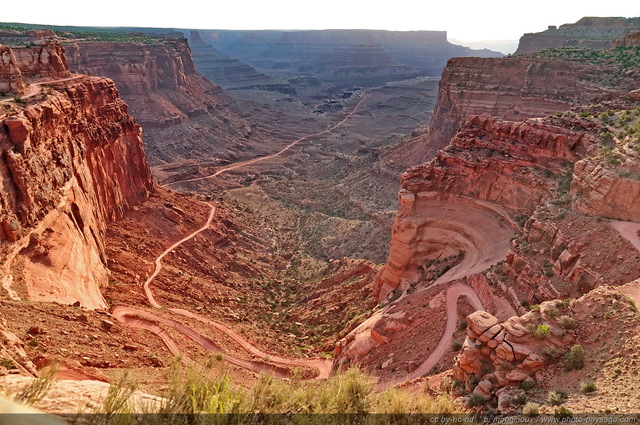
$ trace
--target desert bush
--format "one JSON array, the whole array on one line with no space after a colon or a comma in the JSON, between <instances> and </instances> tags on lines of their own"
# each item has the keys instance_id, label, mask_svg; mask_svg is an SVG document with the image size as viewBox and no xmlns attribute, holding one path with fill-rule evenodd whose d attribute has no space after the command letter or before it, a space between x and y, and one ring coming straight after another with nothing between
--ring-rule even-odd
<instances>
[{"instance_id":1,"label":"desert bush","mask_svg":"<svg viewBox=\"0 0 640 425\"><path fill-rule=\"evenodd\" d=\"M522 412L524 415L531 416L535 416L539 414L539 409L540 405L537 403L531 402L527 402L523 407Z\"/></svg>"},{"instance_id":2,"label":"desert bush","mask_svg":"<svg viewBox=\"0 0 640 425\"><path fill-rule=\"evenodd\" d=\"M554 411L554 418L559 421L563 422L573 417L573 413L571 410L564 406L559 406L561 407L557 407Z\"/></svg>"},{"instance_id":3,"label":"desert bush","mask_svg":"<svg viewBox=\"0 0 640 425\"><path fill-rule=\"evenodd\" d=\"M575 319L567 315L562 315L558 320L559 325L564 329L574 329L575 327Z\"/></svg>"},{"instance_id":4,"label":"desert bush","mask_svg":"<svg viewBox=\"0 0 640 425\"><path fill-rule=\"evenodd\" d=\"M51 366L40 372L40 376L33 380L29 386L15 396L16 400L30 405L36 403L46 396L46 395L52 387L54 383L54 379L57 369L56 365L52 364Z\"/></svg>"},{"instance_id":5,"label":"desert bush","mask_svg":"<svg viewBox=\"0 0 640 425\"><path fill-rule=\"evenodd\" d=\"M541 324L539 325L538 325L534 332L535 335L539 338L544 339L549 338L551 334L550 331L550 327L547 325Z\"/></svg>"},{"instance_id":6,"label":"desert bush","mask_svg":"<svg viewBox=\"0 0 640 425\"><path fill-rule=\"evenodd\" d=\"M181 424L199 423L200 413L239 413L257 415L283 414L326 414L347 413L354 414L377 413L442 413L447 414L466 413L465 409L454 404L451 396L444 393L436 397L423 393L416 394L404 389L390 388L380 392L374 391L374 378L354 368L322 381L283 381L270 376L262 376L252 390L232 386L230 378L219 361L212 358L208 365L201 367L194 366L185 368L179 364L172 365L168 374L169 383L162 395L163 401L160 406L144 413L171 414L172 423ZM116 413L126 413L131 411L130 399L134 387L121 381L111 392L111 401L101 409L97 418L133 417L129 415L112 415ZM342 417L336 414L336 421Z\"/></svg>"},{"instance_id":7,"label":"desert bush","mask_svg":"<svg viewBox=\"0 0 640 425\"><path fill-rule=\"evenodd\" d=\"M534 389L537 385L535 381L531 380L524 380L526 381L522 381L519 385L519 388L525 391L528 391Z\"/></svg>"},{"instance_id":8,"label":"desert bush","mask_svg":"<svg viewBox=\"0 0 640 425\"><path fill-rule=\"evenodd\" d=\"M554 406L558 406L566 402L566 401L568 397L567 393L563 390L559 389L555 389L557 390L550 391L547 398L547 403L550 405Z\"/></svg>"},{"instance_id":9,"label":"desert bush","mask_svg":"<svg viewBox=\"0 0 640 425\"><path fill-rule=\"evenodd\" d=\"M589 381L582 382L581 387L581 391L586 394L587 393L592 393L596 391L597 387L594 381L589 380Z\"/></svg>"},{"instance_id":10,"label":"desert bush","mask_svg":"<svg viewBox=\"0 0 640 425\"><path fill-rule=\"evenodd\" d=\"M483 406L486 402L486 401L485 397L479 394L473 393L469 396L469 403L470 405L475 407L479 406Z\"/></svg>"},{"instance_id":11,"label":"desert bush","mask_svg":"<svg viewBox=\"0 0 640 425\"><path fill-rule=\"evenodd\" d=\"M584 363L585 357L583 348L579 345L574 345L563 357L565 371L581 369L584 367Z\"/></svg>"}]
</instances>

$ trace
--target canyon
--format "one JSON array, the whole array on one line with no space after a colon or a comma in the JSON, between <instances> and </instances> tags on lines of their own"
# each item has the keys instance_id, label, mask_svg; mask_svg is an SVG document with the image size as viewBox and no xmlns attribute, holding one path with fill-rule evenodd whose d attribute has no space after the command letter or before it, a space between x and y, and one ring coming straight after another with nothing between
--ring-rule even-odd
<instances>
[{"instance_id":1,"label":"canyon","mask_svg":"<svg viewBox=\"0 0 640 425\"><path fill-rule=\"evenodd\" d=\"M640 104L636 21L584 19L567 29L616 27L621 33L604 45L592 42L538 51L532 35L523 36L522 49L536 50L508 58L459 57L447 59L410 48L427 45L455 54L473 53L449 46L444 33L418 32L408 41L383 32L262 32L188 31L190 40L155 36L139 41L105 41L48 31L2 32L2 80L2 261L2 374L35 375L53 361L61 362L60 377L115 382L129 368L147 392L158 393L164 372L179 354L186 364L204 363L214 352L223 358L234 381L249 388L260 382L254 371L309 380L357 365L378 377L377 390L399 385L415 390L443 386L469 410L522 414L524 400L536 403L543 414L555 413L546 396L556 387L569 393L568 407L577 412L635 412L640 407L627 390L638 383L636 364L640 267L637 196L640 192ZM597 382L597 394L583 395L580 388L587 378ZM225 69L239 72L219 85L201 76L225 76ZM583 367L570 362L582 350ZM287 54L295 56L286 66L281 62Z\"/></svg>"}]
</instances>

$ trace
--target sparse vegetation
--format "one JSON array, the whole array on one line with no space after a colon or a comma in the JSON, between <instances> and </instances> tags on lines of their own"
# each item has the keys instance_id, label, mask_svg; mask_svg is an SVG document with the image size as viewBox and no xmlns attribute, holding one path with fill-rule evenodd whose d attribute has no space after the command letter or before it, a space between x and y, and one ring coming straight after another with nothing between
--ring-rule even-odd
<instances>
[{"instance_id":1,"label":"sparse vegetation","mask_svg":"<svg viewBox=\"0 0 640 425\"><path fill-rule=\"evenodd\" d=\"M563 315L559 317L558 322L561 328L566 329L574 329L575 327L575 319L567 315Z\"/></svg>"},{"instance_id":2,"label":"sparse vegetation","mask_svg":"<svg viewBox=\"0 0 640 425\"><path fill-rule=\"evenodd\" d=\"M29 386L15 396L15 399L26 404L32 405L43 398L50 390L54 383L54 378L57 369L54 363L49 367L44 369L41 373L40 376L33 380Z\"/></svg>"},{"instance_id":3,"label":"sparse vegetation","mask_svg":"<svg viewBox=\"0 0 640 425\"><path fill-rule=\"evenodd\" d=\"M539 324L534 331L534 333L538 338L545 339L550 337L551 335L549 326L544 324Z\"/></svg>"},{"instance_id":4,"label":"sparse vegetation","mask_svg":"<svg viewBox=\"0 0 640 425\"><path fill-rule=\"evenodd\" d=\"M597 389L597 387L594 381L590 380L586 381L581 384L581 391L586 394L595 392Z\"/></svg>"},{"instance_id":5,"label":"sparse vegetation","mask_svg":"<svg viewBox=\"0 0 640 425\"><path fill-rule=\"evenodd\" d=\"M559 421L564 421L573 417L573 412L565 406L559 406L561 407L557 407L554 411L554 418Z\"/></svg>"},{"instance_id":6,"label":"sparse vegetation","mask_svg":"<svg viewBox=\"0 0 640 425\"><path fill-rule=\"evenodd\" d=\"M531 416L535 416L539 415L539 411L540 405L537 403L532 402L528 402L523 406L522 413L524 415Z\"/></svg>"},{"instance_id":7,"label":"sparse vegetation","mask_svg":"<svg viewBox=\"0 0 640 425\"><path fill-rule=\"evenodd\" d=\"M563 356L564 366L565 370L568 371L580 369L584 368L584 364L585 358L584 351L581 345L575 345Z\"/></svg>"},{"instance_id":8,"label":"sparse vegetation","mask_svg":"<svg viewBox=\"0 0 640 425\"><path fill-rule=\"evenodd\" d=\"M305 413L322 414L343 413L354 414L377 413L438 413L442 414L465 413L465 409L454 404L451 396L444 394L434 397L425 393L417 394L405 390L389 389L379 392L373 391L374 379L354 368L323 381L283 381L265 375L251 391L233 386L229 377L216 361L211 361L202 368L193 367L185 369L175 363L168 372L169 384L163 394L163 401L159 406L149 407L150 413L180 414L172 417L172 423L194 423L194 414L207 413L235 413L256 415ZM128 413L131 408L131 396L135 387L122 380L110 391L110 396L100 411L106 419L120 413Z\"/></svg>"},{"instance_id":9,"label":"sparse vegetation","mask_svg":"<svg viewBox=\"0 0 640 425\"><path fill-rule=\"evenodd\" d=\"M568 395L565 390L557 389L556 390L550 391L547 398L547 403L552 406L558 406L565 403L568 397Z\"/></svg>"}]
</instances>

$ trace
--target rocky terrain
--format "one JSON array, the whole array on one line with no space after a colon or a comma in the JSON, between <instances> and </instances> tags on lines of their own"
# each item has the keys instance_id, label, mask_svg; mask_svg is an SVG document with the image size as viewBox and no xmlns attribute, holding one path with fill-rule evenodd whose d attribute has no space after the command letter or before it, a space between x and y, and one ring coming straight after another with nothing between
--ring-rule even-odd
<instances>
[{"instance_id":1,"label":"rocky terrain","mask_svg":"<svg viewBox=\"0 0 640 425\"><path fill-rule=\"evenodd\" d=\"M614 99L638 87L640 76L631 70L620 73L620 65L588 50L577 50L584 55L552 50L536 54L497 59L471 58L455 58L450 60L443 72L440 84L438 99L427 133L424 137L414 142L417 159L427 160L433 157L438 150L446 146L461 126L470 116L485 114L509 120L521 121L528 118L539 117L570 109L575 106L595 104ZM612 81L615 75L618 81ZM632 51L629 58L635 55Z\"/></svg>"},{"instance_id":2,"label":"rocky terrain","mask_svg":"<svg viewBox=\"0 0 640 425\"><path fill-rule=\"evenodd\" d=\"M636 48L626 46L595 52L582 51L569 53L583 59L586 55L601 66L617 55L619 63L611 72L626 78L610 80L611 90L593 106L575 107L568 113L560 104L553 116L509 121L483 114L467 117L447 147L439 151L432 161L406 170L399 193L400 208L393 224L390 257L372 286L382 308L338 343L334 353L339 366L357 363L381 376L382 386L431 375L430 383L449 382L467 406L481 406L504 413L521 413L528 400L531 404L527 409L553 414L563 402L582 412L635 412L639 407L627 398L613 401L608 387L596 393L589 386L611 386L608 365L619 361L615 349L604 354L602 344L589 333L594 327L605 328L596 313L585 318L595 302L601 306L625 300L629 308L619 308L624 324L611 326L624 333L624 344L630 344L637 321L637 281L640 265L636 204L640 97L633 82ZM447 326L434 332L442 339L433 338L433 331L421 331L438 316ZM413 351L418 337L425 340L418 362ZM564 362L568 380L552 377ZM452 366L451 382L435 373ZM634 382L632 369L613 373ZM462 321L459 312L480 310ZM483 68L506 61L511 59L491 59ZM438 103L448 96L442 84ZM580 393L589 394L588 407ZM543 52L535 58L549 56Z\"/></svg>"},{"instance_id":3,"label":"rocky terrain","mask_svg":"<svg viewBox=\"0 0 640 425\"><path fill-rule=\"evenodd\" d=\"M585 17L574 23L561 25L560 27L551 26L545 31L538 33L527 33L522 36L517 49L515 55L525 54L550 48L588 48L597 50L609 48L615 44L617 39L621 39L631 32L638 31L640 27L640 18L602 17Z\"/></svg>"},{"instance_id":4,"label":"rocky terrain","mask_svg":"<svg viewBox=\"0 0 640 425\"><path fill-rule=\"evenodd\" d=\"M300 381L324 379L333 371L357 365L378 377L377 390L399 385L421 390L427 386L449 392L467 409L492 413L632 413L640 409L636 398L640 248L637 197L640 193L640 107L637 38L632 32L605 50L553 49L512 58L456 58L448 61L435 101L435 78L411 73L428 65L420 54L407 66L407 55L386 32L323 32L319 40L305 33L235 33L202 33L204 41L217 34L221 45L259 57L259 73L278 66L285 49L310 60L308 71L326 79L316 93L301 79L286 79L296 91L257 84L263 78L237 61L221 58L225 67L237 66L252 83L234 90L246 99L240 101L198 74L185 39L146 37L114 42L66 35L64 45L50 32L15 33L3 32L1 73L3 88L0 142L3 147L1 265L4 292L1 301L0 381L23 395L27 380L12 375L41 375L53 364L60 379L118 382L128 370L146 393L160 394L177 366L218 362L239 386L264 388L257 372ZM410 42L447 46L442 33L416 33ZM394 178L409 165L400 178L399 210L387 194L395 191ZM146 163L140 128L134 118L144 127L152 169ZM347 36L350 42L328 52L328 43ZM251 48L237 37L242 34L261 40ZM200 45L204 57L218 57L215 49ZM347 87L354 81L382 86L371 88ZM150 170L168 187L153 186ZM258 47L272 46L273 61ZM92 383L93 392L104 394L104 385ZM385 64L375 72L361 64ZM284 68L275 82L293 71Z\"/></svg>"},{"instance_id":5,"label":"rocky terrain","mask_svg":"<svg viewBox=\"0 0 640 425\"><path fill-rule=\"evenodd\" d=\"M3 99L2 123L3 166L2 215L3 287L12 297L46 300L54 299L71 303L78 301L89 308L106 307L100 290L106 285L108 273L104 256L106 226L126 213L130 207L144 201L152 189L151 177L142 148L140 128L127 113L127 107L120 99L113 83L107 79L71 76L67 69L50 68L66 65L58 53L63 49L55 41L47 40L34 46L12 49L18 68L24 60L29 66L22 76L30 86L30 92L23 97ZM38 72L37 61L42 61L43 72Z\"/></svg>"}]
</instances>

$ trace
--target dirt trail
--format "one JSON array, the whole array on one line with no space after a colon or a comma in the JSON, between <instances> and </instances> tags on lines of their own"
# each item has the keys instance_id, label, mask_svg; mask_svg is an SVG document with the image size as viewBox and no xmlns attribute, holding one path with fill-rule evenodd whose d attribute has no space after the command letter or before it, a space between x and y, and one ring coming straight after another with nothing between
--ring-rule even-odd
<instances>
[{"instance_id":1,"label":"dirt trail","mask_svg":"<svg viewBox=\"0 0 640 425\"><path fill-rule=\"evenodd\" d=\"M476 292L469 286L461 282L457 282L447 289L446 296L446 302L447 324L443 336L435 349L426 360L423 361L415 370L404 377L400 377L389 381L378 383L376 388L381 390L401 383L421 377L430 371L438 362L450 347L453 336L457 323L457 302L459 297L466 296L473 308L477 310L484 310L484 307Z\"/></svg>"},{"instance_id":2,"label":"dirt trail","mask_svg":"<svg viewBox=\"0 0 640 425\"><path fill-rule=\"evenodd\" d=\"M86 77L87 75L77 74L66 78L29 83L29 87L27 92L22 95L17 95L22 99L27 99L39 95L42 91L42 84L52 84L79 79ZM12 97L3 100L3 102L12 101L15 99Z\"/></svg>"},{"instance_id":3,"label":"dirt trail","mask_svg":"<svg viewBox=\"0 0 640 425\"><path fill-rule=\"evenodd\" d=\"M619 232L622 237L626 239L640 252L640 223L624 221L611 220L610 222L611 226Z\"/></svg>"},{"instance_id":4,"label":"dirt trail","mask_svg":"<svg viewBox=\"0 0 640 425\"><path fill-rule=\"evenodd\" d=\"M358 110L360 106L367 97L366 94L358 103L349 114L344 117L341 121L329 128L320 132L304 136L294 141L276 153L246 161L223 168L210 175L189 179L180 180L166 183L162 186L167 187L176 184L198 181L216 177L226 172L259 162L277 157L304 140L324 135L329 133L343 124Z\"/></svg>"},{"instance_id":5,"label":"dirt trail","mask_svg":"<svg viewBox=\"0 0 640 425\"><path fill-rule=\"evenodd\" d=\"M206 222L202 227L184 238L176 242L168 248L156 258L154 271L150 277L144 282L143 287L146 297L151 305L156 308L163 308L160 304L156 302L155 298L150 288L150 284L160 272L162 268L162 259L176 248L205 230L208 229L215 215L216 208L213 204L208 204L210 207L210 213Z\"/></svg>"},{"instance_id":6,"label":"dirt trail","mask_svg":"<svg viewBox=\"0 0 640 425\"><path fill-rule=\"evenodd\" d=\"M181 333L211 352L224 354L225 360L235 365L260 373L266 373L281 378L291 377L287 370L270 364L242 359L224 352L212 341L190 327L180 322L137 308L119 306L114 309L112 314L115 319L132 327L148 330L161 338L165 344L173 354L183 356L178 345L162 327L157 323L161 323L170 327ZM189 358L186 363L193 363Z\"/></svg>"},{"instance_id":7,"label":"dirt trail","mask_svg":"<svg viewBox=\"0 0 640 425\"><path fill-rule=\"evenodd\" d=\"M206 337L184 324L168 318L138 308L126 306L116 306L111 314L115 319L132 327L149 331L161 338L164 343L171 352L177 356L182 354L178 345L159 324L160 323L171 327L193 340L209 351L222 354L222 350ZM332 360L318 358L304 359L287 358L266 353L253 345L241 335L224 324L183 309L171 308L172 313L195 319L213 326L224 333L235 341L250 354L269 359L269 362L288 366L310 367L317 370L319 379L327 378L331 374L332 366ZM208 176L166 183L164 186L206 179L220 175L225 172L279 156L295 145L304 140L326 134L343 124L355 113L366 97L365 95L349 114L344 117L341 121L326 130L299 138L276 153L223 168ZM150 285L162 269L162 259L172 251L208 228L213 220L216 209L215 205L209 204L211 209L206 223L199 229L173 244L159 255L156 259L153 274L143 283L143 289L148 300L152 307L159 309L163 308L154 297ZM288 370L270 364L247 361L225 353L225 358L231 363L253 371L269 373L279 377L289 377Z\"/></svg>"}]
</instances>

